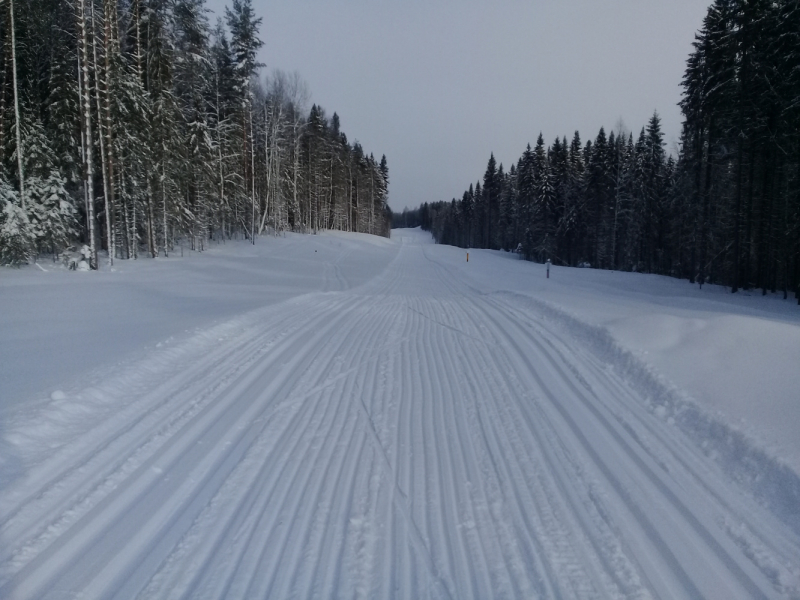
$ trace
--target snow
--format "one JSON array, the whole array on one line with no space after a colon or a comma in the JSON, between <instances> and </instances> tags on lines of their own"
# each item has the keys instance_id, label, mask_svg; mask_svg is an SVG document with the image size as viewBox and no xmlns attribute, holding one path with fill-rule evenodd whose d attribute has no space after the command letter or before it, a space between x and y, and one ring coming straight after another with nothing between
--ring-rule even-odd
<instances>
[{"instance_id":1,"label":"snow","mask_svg":"<svg viewBox=\"0 0 800 600\"><path fill-rule=\"evenodd\" d=\"M304 236L288 234L286 239L258 238L256 247L243 241L211 246L209 251L201 253L175 251L167 258L118 261L110 272L104 258L100 258L101 273L75 273L54 262L40 261L48 274L29 269L0 269L0 381L4 382L0 410L106 364L128 362L173 338L182 338L213 323L256 308L277 303L305 293L338 290L357 285L378 273L393 254L391 242L382 238L344 234L334 236Z\"/></svg>"},{"instance_id":2,"label":"snow","mask_svg":"<svg viewBox=\"0 0 800 600\"><path fill-rule=\"evenodd\" d=\"M781 294L762 297L760 290L732 295L727 287L690 285L687 281L652 275L557 267L551 267L550 279L546 278L545 265L525 263L509 253L470 250L469 268L457 262L464 251L452 248L445 251L451 263L472 280L475 287L485 292L516 292L539 300L610 334L614 340L720 418L765 446L800 473L800 309L795 300L783 300Z\"/></svg>"},{"instance_id":3,"label":"snow","mask_svg":"<svg viewBox=\"0 0 800 600\"><path fill-rule=\"evenodd\" d=\"M0 598L179 598L300 597L795 598L800 596L800 474L799 403L800 311L794 303L653 276L551 267L519 261L509 253L460 249L432 244L424 231L394 230L392 240L341 232L232 242L156 260L122 261L98 273L71 272L57 265L0 271Z\"/></svg>"}]
</instances>

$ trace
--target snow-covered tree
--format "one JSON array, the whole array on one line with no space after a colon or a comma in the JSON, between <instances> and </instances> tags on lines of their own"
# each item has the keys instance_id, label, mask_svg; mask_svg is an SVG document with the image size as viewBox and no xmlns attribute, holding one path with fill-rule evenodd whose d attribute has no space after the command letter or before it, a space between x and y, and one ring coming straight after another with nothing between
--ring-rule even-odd
<instances>
[{"instance_id":1,"label":"snow-covered tree","mask_svg":"<svg viewBox=\"0 0 800 600\"><path fill-rule=\"evenodd\" d=\"M24 133L23 147L27 149L23 162L26 175L26 200L25 210L30 226L30 232L34 235L35 245L38 249L50 251L56 254L68 244L70 239L77 234L76 219L76 212L66 186L66 182L57 168L58 157L53 150L41 122L29 119L31 121Z\"/></svg>"},{"instance_id":2,"label":"snow-covered tree","mask_svg":"<svg viewBox=\"0 0 800 600\"><path fill-rule=\"evenodd\" d=\"M4 205L6 255L19 262L39 251L57 251L70 241L88 245L90 267L96 270L98 249L106 249L109 261L138 257L141 243L151 256L169 252L177 241L200 251L214 238L244 235L251 239L272 226L272 231L338 228L388 234L388 167L348 142L336 115L330 120L318 104L310 116L307 89L299 75L278 72L262 84L257 58L260 24L250 0L235 0L211 33L204 0L26 0L1 2L3 18L0 34L0 175L13 192Z\"/></svg>"},{"instance_id":3,"label":"snow-covered tree","mask_svg":"<svg viewBox=\"0 0 800 600\"><path fill-rule=\"evenodd\" d=\"M14 266L27 263L34 254L35 239L32 227L27 214L21 205L19 195L4 178L0 176L0 264Z\"/></svg>"},{"instance_id":4,"label":"snow-covered tree","mask_svg":"<svg viewBox=\"0 0 800 600\"><path fill-rule=\"evenodd\" d=\"M76 212L66 188L64 179L57 171L53 171L47 178L43 179L36 177L29 179L29 195L34 206L33 217L33 230L35 234L37 247L41 250L49 250L56 256L77 234Z\"/></svg>"}]
</instances>

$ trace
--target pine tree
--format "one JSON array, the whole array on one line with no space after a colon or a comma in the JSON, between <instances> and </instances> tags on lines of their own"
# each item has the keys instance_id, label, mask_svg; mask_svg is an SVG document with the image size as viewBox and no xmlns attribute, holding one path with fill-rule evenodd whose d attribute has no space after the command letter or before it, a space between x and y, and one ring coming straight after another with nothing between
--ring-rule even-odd
<instances>
[{"instance_id":1,"label":"pine tree","mask_svg":"<svg viewBox=\"0 0 800 600\"><path fill-rule=\"evenodd\" d=\"M0 218L0 264L15 266L28 262L32 257L35 241L31 225L26 212L20 204L19 194L8 184L4 177L0 176Z\"/></svg>"},{"instance_id":2,"label":"pine tree","mask_svg":"<svg viewBox=\"0 0 800 600\"><path fill-rule=\"evenodd\" d=\"M497 176L497 164L492 152L488 161L487 166L483 179L483 229L482 247L487 248L496 248L494 237L496 233L497 216L499 213L498 208L499 180Z\"/></svg>"},{"instance_id":3,"label":"pine tree","mask_svg":"<svg viewBox=\"0 0 800 600\"><path fill-rule=\"evenodd\" d=\"M210 96L209 70L211 64L208 45L209 33L205 12L204 0L179 0L174 7L177 35L176 50L182 59L176 63L175 81L182 114L183 141L187 167L184 173L182 186L186 192L180 196L185 199L178 213L183 230L189 232L191 249L203 249L207 246L209 200L213 172L211 168L213 145L210 131L206 99Z\"/></svg>"},{"instance_id":4,"label":"pine tree","mask_svg":"<svg viewBox=\"0 0 800 600\"><path fill-rule=\"evenodd\" d=\"M263 43L258 37L258 29L261 23L261 18L255 18L251 0L233 0L232 8L226 8L226 17L231 34L231 44L234 58L235 88L239 102L239 110L238 121L241 127L242 141L242 172L245 186L250 188L251 210L249 233L251 240L254 244L255 220L255 199L254 140L252 135L253 103L250 82L260 64L256 60L256 53Z\"/></svg>"},{"instance_id":5,"label":"pine tree","mask_svg":"<svg viewBox=\"0 0 800 600\"><path fill-rule=\"evenodd\" d=\"M35 224L33 228L39 248L48 249L56 256L67 246L77 233L76 221L75 216L76 212L66 188L65 181L55 169L46 179L32 178L29 186L32 199L35 199Z\"/></svg>"},{"instance_id":6,"label":"pine tree","mask_svg":"<svg viewBox=\"0 0 800 600\"><path fill-rule=\"evenodd\" d=\"M605 269L608 258L608 249L610 245L609 209L611 204L611 174L609 170L609 147L604 128L601 128L593 144L589 146L588 155L586 181L587 216L586 241L583 254L586 260L596 267Z\"/></svg>"},{"instance_id":7,"label":"pine tree","mask_svg":"<svg viewBox=\"0 0 800 600\"><path fill-rule=\"evenodd\" d=\"M48 84L47 108L44 125L56 156L56 166L67 184L74 188L80 184L81 175L80 154L80 134L81 128L77 73L78 56L74 36L59 26L55 30L54 49ZM59 14L65 18L61 23L68 22L69 14ZM60 5L59 13L65 12L65 5Z\"/></svg>"},{"instance_id":8,"label":"pine tree","mask_svg":"<svg viewBox=\"0 0 800 600\"><path fill-rule=\"evenodd\" d=\"M95 236L94 179L94 171L93 148L94 142L92 120L90 68L89 57L89 31L90 17L87 12L85 0L76 0L76 16L79 42L80 46L80 92L82 116L82 144L84 151L83 172L87 211L86 217L89 243L90 258L89 263L90 269L94 270L98 268Z\"/></svg>"},{"instance_id":9,"label":"pine tree","mask_svg":"<svg viewBox=\"0 0 800 600\"><path fill-rule=\"evenodd\" d=\"M500 247L505 250L512 250L516 248L514 233L514 226L516 218L517 190L517 178L516 167L512 164L507 175L503 177L502 189L499 202L499 225L501 233L500 238Z\"/></svg>"},{"instance_id":10,"label":"pine tree","mask_svg":"<svg viewBox=\"0 0 800 600\"><path fill-rule=\"evenodd\" d=\"M664 143L658 114L654 113L647 126L644 147L642 192L644 196L644 238L645 254L644 259L647 272L665 272L663 268L654 268L660 263L659 256L663 254L665 243L665 204L667 199Z\"/></svg>"},{"instance_id":11,"label":"pine tree","mask_svg":"<svg viewBox=\"0 0 800 600\"><path fill-rule=\"evenodd\" d=\"M181 165L182 148L179 143L181 136L177 126L180 121L180 111L174 85L174 67L175 41L171 34L172 15L165 0L151 0L148 7L146 88L150 101L150 125L148 129L151 135L148 145L151 150L151 162L148 169L148 225L155 241L151 250L153 257L159 254L159 245L166 257L171 249L170 225L174 223L176 216L176 199L181 197L178 191L177 178Z\"/></svg>"},{"instance_id":12,"label":"pine tree","mask_svg":"<svg viewBox=\"0 0 800 600\"><path fill-rule=\"evenodd\" d=\"M555 190L547 153L542 134L540 133L531 157L532 165L532 201L529 225L534 245L531 251L537 261L543 262L552 256L555 236L555 224L553 216L554 210Z\"/></svg>"},{"instance_id":13,"label":"pine tree","mask_svg":"<svg viewBox=\"0 0 800 600\"><path fill-rule=\"evenodd\" d=\"M156 256L187 240L191 249L204 250L210 237L243 234L252 240L270 223L276 232L292 226L299 230L337 228L389 235L388 166L384 156L379 162L359 144L350 146L336 116L329 122L322 107L316 104L313 127L308 124L307 89L297 74L278 74L263 87L258 78L259 25L250 0L235 0L226 13L231 43L221 21L212 37L203 0L75 0L74 5L56 0L3 3L5 22L0 28L3 67L0 84L0 177L15 191L4 199L4 240L15 248L2 255L16 261L35 255L35 249L56 251L79 235L90 247L90 268L97 269L97 233L110 258L137 258L140 240L146 239L149 255ZM303 141L311 141L312 152L303 154ZM32 245L21 252L21 243Z\"/></svg>"},{"instance_id":14,"label":"pine tree","mask_svg":"<svg viewBox=\"0 0 800 600\"><path fill-rule=\"evenodd\" d=\"M506 177L499 178L492 165L473 195L465 192L459 202L426 204L419 216L441 243L444 239L490 247L510 245L508 239L521 241L526 258L539 260L546 255L571 266L589 261L595 266L661 273L689 278L692 283L727 282L733 291L757 286L763 293L796 290L800 300L800 4L795 0L714 0L704 19L685 69L681 107L684 117L679 155L667 156L659 117L656 111L636 139L621 128L607 136L602 128L595 140L582 145L577 131L571 143L558 139L546 152L541 138L533 151L529 146ZM513 206L515 226L508 226L509 206Z\"/></svg>"},{"instance_id":15,"label":"pine tree","mask_svg":"<svg viewBox=\"0 0 800 600\"><path fill-rule=\"evenodd\" d=\"M28 200L25 211L35 246L50 251L55 255L68 243L69 239L77 233L74 209L64 181L56 166L57 158L46 135L42 124L38 121L33 121L24 132L24 147L30 149L25 153L24 169L27 174L27 182L26 193Z\"/></svg>"}]
</instances>

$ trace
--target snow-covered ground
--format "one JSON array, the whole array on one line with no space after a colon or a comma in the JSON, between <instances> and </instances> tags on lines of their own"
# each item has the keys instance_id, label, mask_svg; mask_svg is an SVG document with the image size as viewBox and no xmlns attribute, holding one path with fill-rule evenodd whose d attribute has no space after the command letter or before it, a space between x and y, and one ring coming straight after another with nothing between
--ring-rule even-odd
<instances>
[{"instance_id":1,"label":"snow-covered ground","mask_svg":"<svg viewBox=\"0 0 800 600\"><path fill-rule=\"evenodd\" d=\"M551 279L546 278L545 266L520 261L513 254L471 250L469 268L465 265L465 250L441 248L465 276L471 276L475 287L486 293L495 291L518 292L595 328L591 335L609 336L642 363L653 366L666 381L686 392L717 416L791 464L800 474L800 307L794 297L784 301L782 294L763 296L760 290L730 294L730 287L690 285L687 281L652 275L569 268L551 267Z\"/></svg>"},{"instance_id":2,"label":"snow-covered ground","mask_svg":"<svg viewBox=\"0 0 800 600\"><path fill-rule=\"evenodd\" d=\"M800 310L793 302L741 295L655 276L555 268L547 280L543 268L501 252L469 251L432 244L423 231L394 231L392 241L346 233L272 238L215 246L206 253L120 264L112 271L76 274L48 265L0 273L0 598L284 598L288 597L787 598L800 598Z\"/></svg>"}]
</instances>

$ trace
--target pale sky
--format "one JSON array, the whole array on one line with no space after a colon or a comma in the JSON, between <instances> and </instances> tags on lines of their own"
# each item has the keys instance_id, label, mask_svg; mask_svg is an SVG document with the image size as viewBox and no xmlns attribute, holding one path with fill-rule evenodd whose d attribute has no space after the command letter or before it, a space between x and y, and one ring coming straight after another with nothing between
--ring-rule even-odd
<instances>
[{"instance_id":1,"label":"pale sky","mask_svg":"<svg viewBox=\"0 0 800 600\"><path fill-rule=\"evenodd\" d=\"M621 121L636 135L656 109L661 116L668 150L674 153L680 131L680 83L695 34L712 0L499 0L492 2L441 0L289 0L252 0L257 14L262 17L260 61L266 64L266 70L298 71L311 90L311 101L322 105L329 116L337 112L350 142L357 140L378 159L386 153L390 172L390 206L396 210L460 196L470 183L482 178L491 151L507 170L541 131L548 146L557 135L570 139L577 128L583 140L594 139L602 125L607 133ZM221 15L228 0L208 0L208 7Z\"/></svg>"}]
</instances>

